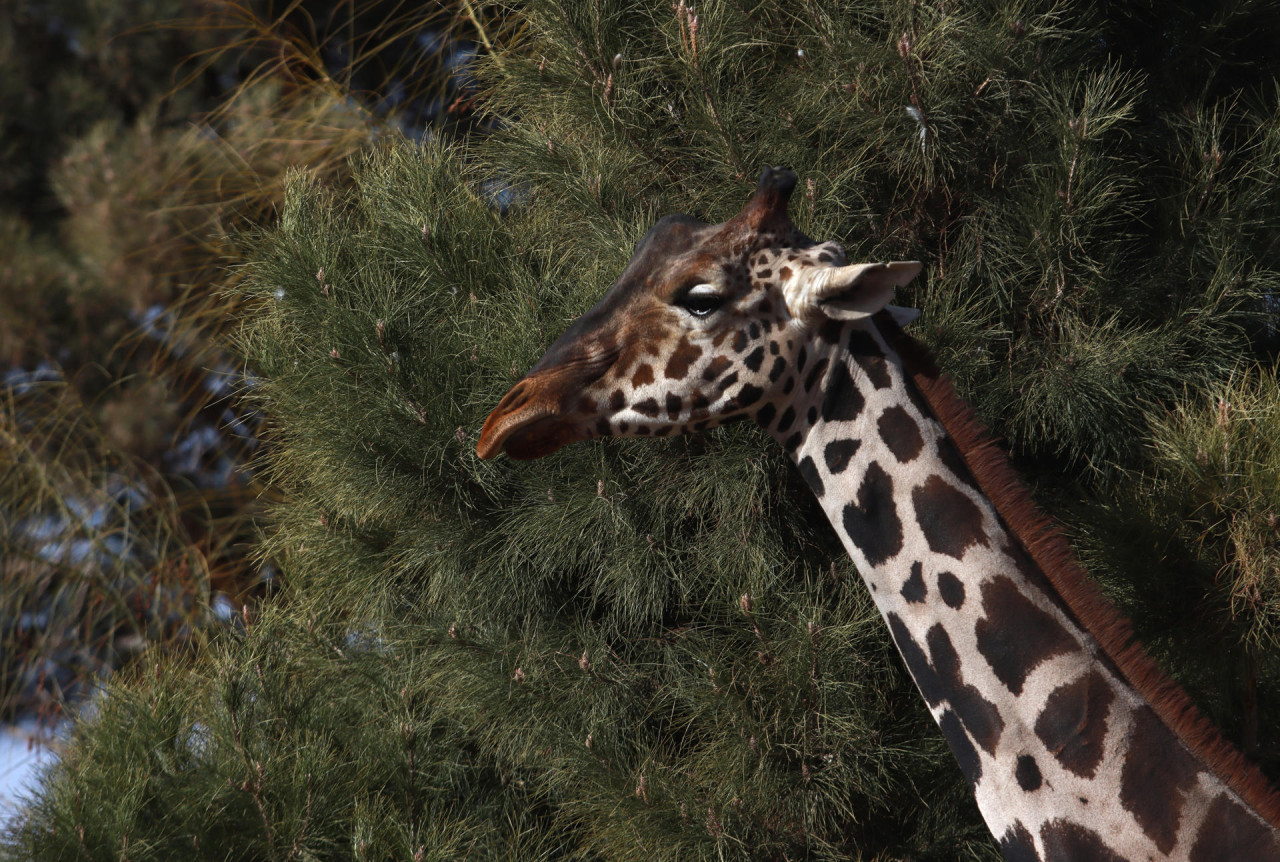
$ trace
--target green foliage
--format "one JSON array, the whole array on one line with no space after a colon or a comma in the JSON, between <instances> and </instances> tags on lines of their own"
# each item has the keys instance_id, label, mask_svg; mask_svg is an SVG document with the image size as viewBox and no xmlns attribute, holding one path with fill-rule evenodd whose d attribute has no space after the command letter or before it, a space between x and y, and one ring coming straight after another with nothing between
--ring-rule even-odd
<instances>
[{"instance_id":1,"label":"green foliage","mask_svg":"<svg viewBox=\"0 0 1280 862\"><path fill-rule=\"evenodd\" d=\"M1277 411L1279 395L1274 372L1244 365L1232 378L1179 400L1170 411L1151 412L1150 461L1145 472L1117 485L1104 500L1070 504L1077 543L1089 568L1103 580L1135 622L1141 639L1165 665L1173 668L1217 724L1274 774L1280 752L1270 743L1280 708L1277 586L1280 534L1275 515L1280 495Z\"/></svg>"},{"instance_id":2,"label":"green foliage","mask_svg":"<svg viewBox=\"0 0 1280 862\"><path fill-rule=\"evenodd\" d=\"M388 106L382 118L351 94L351 81L380 84L369 72L321 62L332 47L298 38L296 24L308 17L304 4L139 3L67 0L21 7L0 2L0 85L0 272L0 570L6 587L0 602L0 714L53 718L104 673L145 649L182 647L200 639L214 596L235 608L265 589L259 567L250 557L261 486L233 469L248 459L253 421L229 396L239 377L220 341L237 312L230 292L236 249L227 234L274 217L287 166L304 161L326 182L344 183L348 157L401 115ZM443 66L444 48L415 52L413 69L385 56L428 24L456 30L465 19L457 7L415 10L396 7L378 25L379 46L359 58L387 75L409 76ZM457 81L437 76L411 82L401 94L408 105L460 92ZM440 126L466 121L468 110L436 117ZM377 16L392 5L371 3L360 14ZM332 42L357 36L353 25ZM330 10L331 27L344 17Z\"/></svg>"},{"instance_id":3,"label":"green foliage","mask_svg":"<svg viewBox=\"0 0 1280 862\"><path fill-rule=\"evenodd\" d=\"M740 458L742 445L759 446L756 432L661 443L658 458L640 441L613 441L586 453L522 467L478 461L474 435L488 409L562 326L563 283L586 296L626 259L625 248L589 266L546 253L555 213L531 203L501 219L486 197L479 160L439 150L387 146L359 167L352 196L335 195L302 174L294 178L278 232L262 238L253 283L263 308L245 332L243 348L263 374L262 392L278 425L272 477L291 498L264 550L288 570L297 611L357 621L383 638L392 626L434 659L423 717L447 716L469 728L479 750L501 770L520 768L552 808L554 822L579 824L576 841L606 857L647 858L822 846L873 848L913 847L924 853L981 836L961 785L944 765L948 793L965 816L957 824L905 806L915 782L939 780L939 741L926 731L909 682L890 662L881 623L810 501L774 454Z\"/></svg>"},{"instance_id":4,"label":"green foliage","mask_svg":"<svg viewBox=\"0 0 1280 862\"><path fill-rule=\"evenodd\" d=\"M687 13L607 3L589 16L584 5L552 3L522 10L541 37L495 86L494 110L531 118L504 130L513 166L537 188L553 188L585 213L599 208L605 224L567 224L604 244L637 205L651 215L674 209L716 219L733 210L762 162L790 164L810 183L794 212L811 235L847 238L853 259L922 258L930 263L930 278L911 297L932 323L926 335L987 419L1006 433L1015 451L1046 453L1099 470L1136 457L1145 404L1228 373L1242 346L1241 331L1256 297L1276 287L1274 253L1259 241L1278 206L1270 174L1280 140L1270 111L1247 100L1275 101L1265 73L1257 89L1212 102L1197 89L1175 115L1148 116L1165 95L1123 56L1101 57L1083 34L1108 23L1051 5L956 9L938 6L808 6L794 14L717 3L699 6L695 38ZM538 92L539 109L528 112L529 92Z\"/></svg>"},{"instance_id":5,"label":"green foliage","mask_svg":"<svg viewBox=\"0 0 1280 862\"><path fill-rule=\"evenodd\" d=\"M534 463L478 462L473 447L486 412L619 273L634 243L659 215L677 210L715 222L738 212L761 164L791 164L803 179L792 213L809 235L846 242L853 260L923 259L928 277L899 300L924 307L923 334L992 424L1043 477L1046 494L1079 511L1084 547L1144 632L1189 607L1184 591L1204 574L1203 555L1167 529L1159 541L1176 579L1153 586L1148 543L1170 510L1124 505L1139 470L1160 471L1171 497L1198 483L1205 547L1234 547L1233 518L1265 526L1275 467L1250 467L1249 495L1223 478L1174 470L1183 438L1205 447L1203 418L1145 440L1165 404L1198 405L1237 373L1264 296L1275 289L1275 69L1221 53L1259 20L1247 4L1198 31L1200 81L1171 94L1156 75L1167 53L1122 39L1147 12L1133 4L1086 13L1066 4L699 4L533 0L510 11L509 42L484 68L492 132L457 146L383 139L352 163L349 183L304 170L289 174L277 227L246 236L238 349L260 376L251 392L272 425L273 445L259 465L280 495L260 551L286 573L284 597L181 675L162 660L110 688L98 716L88 719L7 846L13 858L120 854L254 858L447 855L524 858L995 859L996 852L883 627L814 501L758 429L738 425L701 438L596 441ZM1222 613L1220 637L1156 647L1238 739L1275 740L1276 712L1245 716L1217 686L1253 622ZM1269 615L1274 544L1238 562L1248 614ZM1238 423L1228 446L1249 464L1270 464L1260 425ZM1224 397L1236 405L1274 401L1274 377ZM1257 688L1275 676L1269 640L1255 635Z\"/></svg>"},{"instance_id":6,"label":"green foliage","mask_svg":"<svg viewBox=\"0 0 1280 862\"><path fill-rule=\"evenodd\" d=\"M1253 644L1274 653L1280 644L1280 411L1280 393L1274 372L1252 370L1190 403L1181 404L1165 418L1157 419L1154 434L1160 477L1169 489L1176 489L1180 518L1195 544L1225 551L1217 576L1229 597L1229 609Z\"/></svg>"},{"instance_id":7,"label":"green foliage","mask_svg":"<svg viewBox=\"0 0 1280 862\"><path fill-rule=\"evenodd\" d=\"M500 774L476 762L464 731L443 717L424 723L414 705L422 700L423 663L353 643L331 628L304 627L268 614L239 637L228 635L208 651L201 680L178 668L113 690L95 711L93 739L79 744L53 769L52 782L65 790L36 804L36 816L47 817L48 831L27 834L20 851L29 858L125 857L131 859L324 858L342 849L355 858L455 859L473 852L490 858L543 859L564 839L534 828L538 807L517 774ZM58 779L67 772L77 775L74 791ZM112 804L100 806L94 799L105 794Z\"/></svg>"}]
</instances>

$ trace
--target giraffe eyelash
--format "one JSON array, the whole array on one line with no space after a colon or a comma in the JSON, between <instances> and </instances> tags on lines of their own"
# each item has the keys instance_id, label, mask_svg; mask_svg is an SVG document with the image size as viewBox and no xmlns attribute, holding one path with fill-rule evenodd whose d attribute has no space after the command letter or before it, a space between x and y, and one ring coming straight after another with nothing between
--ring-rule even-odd
<instances>
[{"instance_id":1,"label":"giraffe eyelash","mask_svg":"<svg viewBox=\"0 0 1280 862\"><path fill-rule=\"evenodd\" d=\"M708 283L697 283L680 293L673 303L698 318L704 318L720 308L727 300L715 285Z\"/></svg>"}]
</instances>

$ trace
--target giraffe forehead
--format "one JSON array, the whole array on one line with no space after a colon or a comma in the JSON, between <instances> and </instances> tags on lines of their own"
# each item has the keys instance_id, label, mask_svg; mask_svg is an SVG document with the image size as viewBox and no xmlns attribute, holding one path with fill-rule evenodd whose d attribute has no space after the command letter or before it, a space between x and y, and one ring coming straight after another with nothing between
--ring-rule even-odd
<instances>
[{"instance_id":1,"label":"giraffe forehead","mask_svg":"<svg viewBox=\"0 0 1280 862\"><path fill-rule=\"evenodd\" d=\"M813 243L799 237L809 245L794 244L798 235L793 230L784 234L760 232L745 236L737 225L716 225L707 229L705 238L691 246L685 253L668 259L661 268L652 272L663 299L669 299L693 279L701 279L729 289L735 293L767 285L769 273L760 271L775 261L783 260L796 261L800 266L809 261L806 256Z\"/></svg>"},{"instance_id":2,"label":"giraffe forehead","mask_svg":"<svg viewBox=\"0 0 1280 862\"><path fill-rule=\"evenodd\" d=\"M633 255L611 291L616 305L625 297L634 299L647 295L667 304L698 283L712 283L732 297L759 290L785 289L788 282L801 278L804 269L845 264L844 249L836 242L817 243L798 229L785 213L785 194L763 218L755 196L739 216L722 223L709 225L681 214L663 217L638 241Z\"/></svg>"}]
</instances>

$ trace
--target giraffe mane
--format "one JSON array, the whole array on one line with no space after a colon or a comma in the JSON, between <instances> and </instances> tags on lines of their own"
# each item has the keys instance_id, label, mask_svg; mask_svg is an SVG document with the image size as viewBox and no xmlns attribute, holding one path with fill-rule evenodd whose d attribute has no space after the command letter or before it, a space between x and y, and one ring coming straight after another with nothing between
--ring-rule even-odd
<instances>
[{"instance_id":1,"label":"giraffe mane","mask_svg":"<svg viewBox=\"0 0 1280 862\"><path fill-rule=\"evenodd\" d=\"M1012 534L1076 619L1091 634L1122 677L1149 703L1159 719L1184 741L1190 751L1263 819L1280 829L1280 797L1257 764L1247 759L1194 704L1185 691L1150 657L1133 632L1131 623L1103 594L1097 582L1084 569L1059 527L1039 509L1008 457L970 406L955 393L951 379L940 371L931 353L883 313L876 320L903 361L905 370L956 445L973 476Z\"/></svg>"}]
</instances>

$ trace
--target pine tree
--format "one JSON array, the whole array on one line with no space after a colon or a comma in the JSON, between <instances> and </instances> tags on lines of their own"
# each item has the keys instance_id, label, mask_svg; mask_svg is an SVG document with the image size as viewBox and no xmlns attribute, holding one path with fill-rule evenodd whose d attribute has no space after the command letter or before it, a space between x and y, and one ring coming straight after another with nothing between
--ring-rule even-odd
<instances>
[{"instance_id":1,"label":"pine tree","mask_svg":"<svg viewBox=\"0 0 1280 862\"><path fill-rule=\"evenodd\" d=\"M1263 313L1276 289L1276 69L1266 53L1242 53L1276 18L1246 3L1214 17L1125 3L1089 11L1047 4L730 3L533 0L507 12L521 23L483 64L483 94L495 128L458 145L382 139L353 167L350 187L294 172L277 226L246 237L245 321L238 340L275 442L260 464L281 493L260 553L282 567L285 593L218 638L192 667L158 661L114 683L5 846L12 857L293 858L665 858L996 859L996 851L841 547L782 455L745 424L693 439L599 441L529 464L475 459L476 432L499 397L620 272L634 243L658 216L675 210L718 222L738 211L761 164L791 164L803 179L791 212L806 234L844 241L853 260L922 259L928 276L898 301L925 310L919 331L1079 538L1082 552L1192 694L1273 771L1280 761L1275 632L1275 460L1260 404L1275 405L1275 375L1242 371L1265 340ZM1210 636L1189 637L1203 608L1219 606ZM1215 580L1212 549L1230 553L1235 568ZM1235 673L1241 643L1254 658L1246 674ZM1153 572L1153 542L1169 565Z\"/></svg>"}]
</instances>

